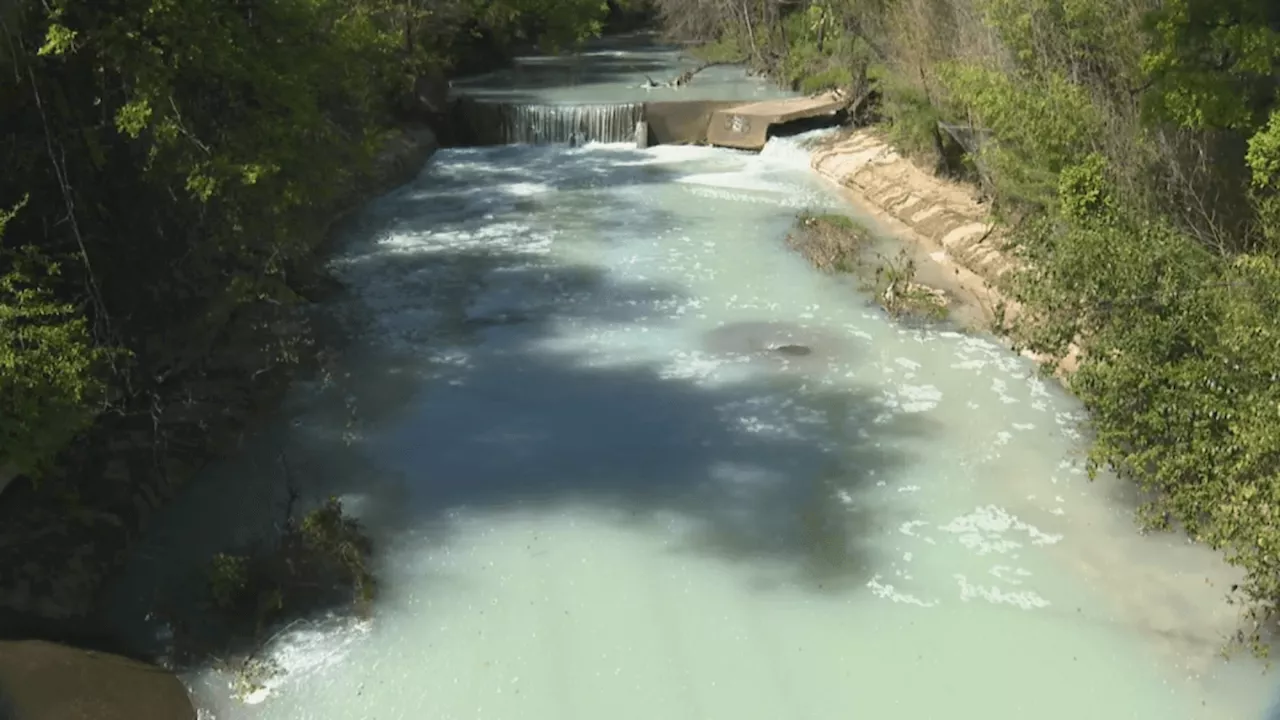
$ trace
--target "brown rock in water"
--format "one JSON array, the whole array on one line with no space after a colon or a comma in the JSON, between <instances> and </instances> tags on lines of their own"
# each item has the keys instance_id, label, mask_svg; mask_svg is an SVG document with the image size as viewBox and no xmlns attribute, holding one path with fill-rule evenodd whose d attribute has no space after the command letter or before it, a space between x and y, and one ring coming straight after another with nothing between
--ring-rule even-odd
<instances>
[{"instance_id":1,"label":"brown rock in water","mask_svg":"<svg viewBox=\"0 0 1280 720\"><path fill-rule=\"evenodd\" d=\"M0 720L195 720L197 715L184 685L175 675L157 666L106 653L91 651L39 640L0 641Z\"/></svg>"},{"instance_id":2,"label":"brown rock in water","mask_svg":"<svg viewBox=\"0 0 1280 720\"><path fill-rule=\"evenodd\" d=\"M806 356L812 354L812 349L806 345L789 344L772 347L773 351L786 356Z\"/></svg>"},{"instance_id":3,"label":"brown rock in water","mask_svg":"<svg viewBox=\"0 0 1280 720\"><path fill-rule=\"evenodd\" d=\"M815 329L792 323L764 321L745 321L726 324L706 332L703 337L703 345L707 350L717 353L751 354L772 353L794 357L803 356L825 357L840 356L847 350L848 344L845 338L825 330Z\"/></svg>"}]
</instances>

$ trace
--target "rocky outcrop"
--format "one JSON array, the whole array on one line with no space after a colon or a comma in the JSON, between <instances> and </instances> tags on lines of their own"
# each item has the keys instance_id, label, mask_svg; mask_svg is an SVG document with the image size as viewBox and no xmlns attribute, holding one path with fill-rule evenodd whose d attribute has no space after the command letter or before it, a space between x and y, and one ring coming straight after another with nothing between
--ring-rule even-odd
<instances>
[{"instance_id":1,"label":"rocky outcrop","mask_svg":"<svg viewBox=\"0 0 1280 720\"><path fill-rule=\"evenodd\" d=\"M0 718L7 720L196 720L197 715L184 684L173 674L158 667L119 656L36 640L0 641Z\"/></svg>"}]
</instances>

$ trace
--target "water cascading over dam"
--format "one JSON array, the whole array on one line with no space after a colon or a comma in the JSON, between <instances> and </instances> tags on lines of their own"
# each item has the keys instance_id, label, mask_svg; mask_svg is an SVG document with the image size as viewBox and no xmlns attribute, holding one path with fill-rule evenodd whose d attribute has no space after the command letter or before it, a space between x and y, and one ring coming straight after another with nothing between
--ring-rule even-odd
<instances>
[{"instance_id":1,"label":"water cascading over dam","mask_svg":"<svg viewBox=\"0 0 1280 720\"><path fill-rule=\"evenodd\" d=\"M574 104L533 104L475 101L463 99L458 106L460 124L470 133L469 144L480 145L524 144L538 145L629 142L634 139L637 125L644 117L644 103Z\"/></svg>"}]
</instances>

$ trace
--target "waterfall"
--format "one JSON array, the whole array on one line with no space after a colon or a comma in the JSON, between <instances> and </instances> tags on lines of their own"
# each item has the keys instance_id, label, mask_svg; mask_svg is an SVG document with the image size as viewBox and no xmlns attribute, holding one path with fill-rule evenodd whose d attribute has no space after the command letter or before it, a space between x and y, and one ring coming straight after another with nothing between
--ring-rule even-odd
<instances>
[{"instance_id":1,"label":"waterfall","mask_svg":"<svg viewBox=\"0 0 1280 720\"><path fill-rule=\"evenodd\" d=\"M635 140L637 123L644 119L644 104L637 103L572 105L495 103L464 101L458 105L461 123L472 135L472 143L478 145L511 144L540 144L602 142L608 143L631 142Z\"/></svg>"}]
</instances>

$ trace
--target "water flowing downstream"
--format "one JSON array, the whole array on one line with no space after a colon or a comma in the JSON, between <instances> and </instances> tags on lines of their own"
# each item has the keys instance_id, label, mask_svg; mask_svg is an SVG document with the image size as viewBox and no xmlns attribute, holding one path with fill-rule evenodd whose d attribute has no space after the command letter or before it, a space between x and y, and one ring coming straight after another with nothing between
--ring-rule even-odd
<instances>
[{"instance_id":1,"label":"water flowing downstream","mask_svg":"<svg viewBox=\"0 0 1280 720\"><path fill-rule=\"evenodd\" d=\"M634 140L636 136L636 125L644 118L643 105L639 103L621 103L601 105L557 105L482 103L464 103L464 115L473 126L478 145L525 144L551 144L620 143Z\"/></svg>"},{"instance_id":2,"label":"water flowing downstream","mask_svg":"<svg viewBox=\"0 0 1280 720\"><path fill-rule=\"evenodd\" d=\"M1255 718L1264 693L1246 661L1227 667L1211 659L1222 639L1204 630L1219 604L1190 606L1215 563L1212 554L1168 538L1140 538L1104 486L1088 484L1080 469L1076 405L1023 360L990 341L956 332L897 327L845 281L814 272L781 242L797 209L836 203L808 172L804 150L775 139L761 156L707 148L519 146L442 151L415 182L371 205L335 267L351 291L330 309L353 337L335 385L298 388L284 422L251 440L169 513L123 585L140 597L165 571L218 550L232 521L240 534L271 525L282 500L274 457L288 451L311 498L336 493L369 526L377 544L382 593L369 620L324 618L287 630L268 650L285 671L260 705L230 699L226 676L212 669L191 679L202 702L216 718L788 719L819 718Z\"/></svg>"}]
</instances>

